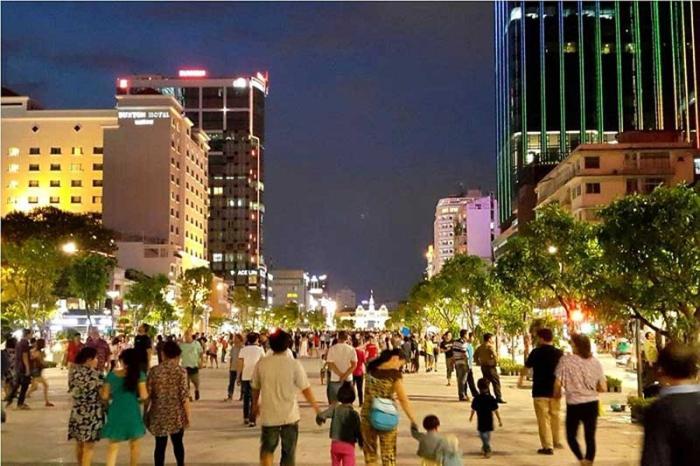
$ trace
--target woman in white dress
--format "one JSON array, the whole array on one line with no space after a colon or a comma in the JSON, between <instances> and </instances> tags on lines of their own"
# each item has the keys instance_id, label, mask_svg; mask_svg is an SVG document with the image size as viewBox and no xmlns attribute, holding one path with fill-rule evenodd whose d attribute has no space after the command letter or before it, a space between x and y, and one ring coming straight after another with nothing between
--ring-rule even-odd
<instances>
[{"instance_id":1,"label":"woman in white dress","mask_svg":"<svg viewBox=\"0 0 700 466\"><path fill-rule=\"evenodd\" d=\"M304 335L302 338L300 347L299 356L300 357L305 357L303 358L309 357L308 348L308 335Z\"/></svg>"}]
</instances>

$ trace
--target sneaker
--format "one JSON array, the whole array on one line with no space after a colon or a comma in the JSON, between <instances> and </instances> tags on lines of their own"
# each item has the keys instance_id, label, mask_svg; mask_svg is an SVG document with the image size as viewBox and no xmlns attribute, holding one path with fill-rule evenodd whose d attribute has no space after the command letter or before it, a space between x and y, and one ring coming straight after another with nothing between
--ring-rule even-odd
<instances>
[{"instance_id":1,"label":"sneaker","mask_svg":"<svg viewBox=\"0 0 700 466\"><path fill-rule=\"evenodd\" d=\"M549 448L542 448L538 450L537 451L538 454L547 455L553 455L554 453L553 449Z\"/></svg>"},{"instance_id":2,"label":"sneaker","mask_svg":"<svg viewBox=\"0 0 700 466\"><path fill-rule=\"evenodd\" d=\"M244 419L243 424L244 425L246 426L249 425L250 421L248 419Z\"/></svg>"},{"instance_id":3,"label":"sneaker","mask_svg":"<svg viewBox=\"0 0 700 466\"><path fill-rule=\"evenodd\" d=\"M248 428L249 427L251 428L256 427L256 423L254 422L249 422L248 424Z\"/></svg>"},{"instance_id":4,"label":"sneaker","mask_svg":"<svg viewBox=\"0 0 700 466\"><path fill-rule=\"evenodd\" d=\"M199 390L195 390L195 401L199 400L200 398L200 394Z\"/></svg>"}]
</instances>

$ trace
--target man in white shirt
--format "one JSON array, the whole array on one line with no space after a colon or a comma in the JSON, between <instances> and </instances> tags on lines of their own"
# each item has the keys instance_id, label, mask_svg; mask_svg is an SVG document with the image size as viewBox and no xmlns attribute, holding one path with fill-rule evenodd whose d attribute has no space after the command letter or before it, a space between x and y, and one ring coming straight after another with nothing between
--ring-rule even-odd
<instances>
[{"instance_id":1,"label":"man in white shirt","mask_svg":"<svg viewBox=\"0 0 700 466\"><path fill-rule=\"evenodd\" d=\"M344 382L348 382L352 383L352 374L357 364L357 355L355 349L347 343L348 337L346 332L342 331L338 333L337 343L329 348L326 360L331 373L329 382L327 386L327 393L329 405L337 402L337 395L338 391Z\"/></svg>"},{"instance_id":2,"label":"man in white shirt","mask_svg":"<svg viewBox=\"0 0 700 466\"><path fill-rule=\"evenodd\" d=\"M256 332L252 332L247 335L246 344L239 352L238 359L238 381L241 386L241 391L243 395L243 407L244 423L251 427L255 426L254 416L252 414L252 406L253 402L251 382L256 364L265 354L263 348L258 345L259 336Z\"/></svg>"},{"instance_id":3,"label":"man in white shirt","mask_svg":"<svg viewBox=\"0 0 700 466\"><path fill-rule=\"evenodd\" d=\"M287 353L291 339L290 335L281 329L270 335L269 341L273 354L260 360L256 366L252 378L253 400L253 418L259 414L262 427L260 454L260 461L262 466L272 466L274 452L281 440L281 456L280 465L285 466L293 466L295 462L295 452L298 436L298 423L300 418L297 394L301 390L306 400L310 403L317 415L320 411L314 398L311 387L301 363L297 360L289 357Z\"/></svg>"}]
</instances>

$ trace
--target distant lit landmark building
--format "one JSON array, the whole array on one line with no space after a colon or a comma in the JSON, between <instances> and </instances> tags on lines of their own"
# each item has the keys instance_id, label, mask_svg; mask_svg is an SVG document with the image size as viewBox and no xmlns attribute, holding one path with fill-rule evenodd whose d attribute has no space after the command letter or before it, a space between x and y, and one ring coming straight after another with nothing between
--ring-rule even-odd
<instances>
[{"instance_id":1,"label":"distant lit landmark building","mask_svg":"<svg viewBox=\"0 0 700 466\"><path fill-rule=\"evenodd\" d=\"M103 187L103 126L116 124L117 114L114 109L88 110L79 109L61 110L45 110L37 107L28 96L20 96L3 87L1 128L2 192L0 207L2 217L13 210L26 212L36 208L50 206L74 213L98 213L102 211Z\"/></svg>"},{"instance_id":2,"label":"distant lit landmark building","mask_svg":"<svg viewBox=\"0 0 700 466\"><path fill-rule=\"evenodd\" d=\"M353 318L356 329L381 330L385 328L385 323L389 318L389 313L387 308L384 304L377 309L374 302L373 292L371 292L369 301L364 301L359 305L357 307Z\"/></svg>"},{"instance_id":3,"label":"distant lit landmark building","mask_svg":"<svg viewBox=\"0 0 700 466\"><path fill-rule=\"evenodd\" d=\"M174 97L182 106L185 115L209 136L210 150L208 164L209 197L208 228L209 232L208 253L212 271L233 285L244 286L252 290L259 290L265 299L270 298L269 284L263 251L264 187L265 100L268 92L268 76L258 73L253 76L209 77L205 70L180 70L178 77L166 77L154 75L120 77L117 81L117 93L133 95L160 93Z\"/></svg>"},{"instance_id":4,"label":"distant lit landmark building","mask_svg":"<svg viewBox=\"0 0 700 466\"><path fill-rule=\"evenodd\" d=\"M581 143L615 143L615 133L633 130L674 130L683 132L685 141L699 143L696 136L698 125L698 36L700 15L691 1L647 2L528 2L505 1L495 3L496 114L498 190L501 223L523 224L532 218L536 199L534 189L538 181Z\"/></svg>"}]
</instances>

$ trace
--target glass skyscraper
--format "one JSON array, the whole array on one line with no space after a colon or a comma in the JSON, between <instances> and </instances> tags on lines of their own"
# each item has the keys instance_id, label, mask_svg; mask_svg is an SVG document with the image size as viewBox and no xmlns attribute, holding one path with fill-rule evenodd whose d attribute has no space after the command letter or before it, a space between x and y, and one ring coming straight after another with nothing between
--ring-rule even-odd
<instances>
[{"instance_id":1,"label":"glass skyscraper","mask_svg":"<svg viewBox=\"0 0 700 466\"><path fill-rule=\"evenodd\" d=\"M495 3L495 52L497 155L499 215L503 224L514 220L514 213L528 207L528 186L532 188L555 165L579 144L615 142L615 133L634 130L681 130L686 141L694 138L698 124L697 103L698 24L698 16L691 1L650 2L592 1L564 2L506 1Z\"/></svg>"}]
</instances>

